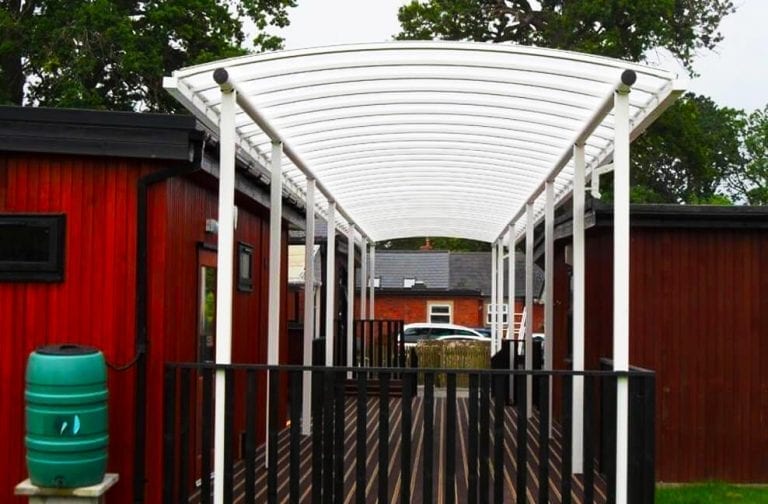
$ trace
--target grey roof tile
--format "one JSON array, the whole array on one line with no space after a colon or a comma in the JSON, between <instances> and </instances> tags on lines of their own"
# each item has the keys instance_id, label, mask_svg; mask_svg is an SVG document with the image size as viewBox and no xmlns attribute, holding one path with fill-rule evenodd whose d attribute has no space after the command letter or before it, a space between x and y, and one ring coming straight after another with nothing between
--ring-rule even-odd
<instances>
[{"instance_id":1,"label":"grey roof tile","mask_svg":"<svg viewBox=\"0 0 768 504\"><path fill-rule=\"evenodd\" d=\"M385 288L404 288L404 279L411 278L423 283L425 288L432 289L449 289L449 253L445 251L377 251L375 261L375 276L381 278L380 287Z\"/></svg>"},{"instance_id":2,"label":"grey roof tile","mask_svg":"<svg viewBox=\"0 0 768 504\"><path fill-rule=\"evenodd\" d=\"M423 283L426 289L469 290L479 291L482 296L491 296L491 252L409 251L376 250L375 276L381 279L380 286L386 289L403 289L405 278L411 278ZM516 297L525 297L525 259L522 253L516 255ZM544 274L540 267L534 264L534 297L540 297L543 290ZM507 268L505 264L504 280L507 280ZM359 287L359 278L356 283Z\"/></svg>"}]
</instances>

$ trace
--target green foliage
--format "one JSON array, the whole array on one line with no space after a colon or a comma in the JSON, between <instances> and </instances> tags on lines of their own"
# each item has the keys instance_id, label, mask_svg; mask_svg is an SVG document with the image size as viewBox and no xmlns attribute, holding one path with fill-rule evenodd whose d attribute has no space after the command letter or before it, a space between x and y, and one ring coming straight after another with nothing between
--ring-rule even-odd
<instances>
[{"instance_id":1,"label":"green foliage","mask_svg":"<svg viewBox=\"0 0 768 504\"><path fill-rule=\"evenodd\" d=\"M399 9L399 18L402 28L399 39L434 39L506 42L566 49L637 61L642 61L650 48L665 47L692 73L692 61L698 49L713 49L722 38L717 29L722 18L734 10L732 0L616 0L612 1L598 0L543 0L536 2L525 0L415 0Z\"/></svg>"},{"instance_id":2,"label":"green foliage","mask_svg":"<svg viewBox=\"0 0 768 504\"><path fill-rule=\"evenodd\" d=\"M68 0L5 0L0 3L0 33L4 34L0 46L0 103L44 105L48 106L167 111L178 107L162 88L162 77L183 66L244 54L244 21L251 20L260 31L252 42L258 50L280 49L282 39L264 32L267 26L287 26L287 8L295 5L295 0L151 0L147 1L109 0L74 1Z\"/></svg>"},{"instance_id":3,"label":"green foliage","mask_svg":"<svg viewBox=\"0 0 768 504\"><path fill-rule=\"evenodd\" d=\"M467 239L443 237L437 238L429 238L433 250L470 251L491 251L490 243ZM419 250L425 243L425 237L415 237L413 238L406 238L390 240L383 244L383 248L395 250Z\"/></svg>"},{"instance_id":4,"label":"green foliage","mask_svg":"<svg viewBox=\"0 0 768 504\"><path fill-rule=\"evenodd\" d=\"M656 504L739 504L743 503L758 504L768 504L768 487L749 487L716 483L697 484L665 487L659 487L656 491Z\"/></svg>"},{"instance_id":5,"label":"green foliage","mask_svg":"<svg viewBox=\"0 0 768 504\"><path fill-rule=\"evenodd\" d=\"M743 152L746 159L744 170L731 174L729 184L736 196L753 205L768 205L768 104L761 110L757 110L748 116L744 130L743 147Z\"/></svg>"},{"instance_id":6,"label":"green foliage","mask_svg":"<svg viewBox=\"0 0 768 504\"><path fill-rule=\"evenodd\" d=\"M729 198L723 192L726 180L741 171L744 161L740 148L740 137L744 122L743 112L725 107L718 107L710 98L692 94L686 94L661 116L645 134L635 141L632 147L632 173L634 189L633 196L635 202L660 203L671 203L730 204Z\"/></svg>"},{"instance_id":7,"label":"green foliage","mask_svg":"<svg viewBox=\"0 0 768 504\"><path fill-rule=\"evenodd\" d=\"M582 0L578 1L548 0L533 3L525 0L415 0L398 11L402 31L397 37L401 39L436 39L508 42L572 50L641 62L651 48L667 48L693 74L692 61L697 49L713 49L722 38L718 30L720 20L735 9L731 0L642 0L628 1ZM688 94L671 107L632 146L632 201L643 203L680 203L731 204L731 196L755 204L766 204L768 198L766 158L766 111L750 115L748 134L744 132L744 112L717 105L707 97ZM611 177L607 176L601 190L606 200L611 200Z\"/></svg>"}]
</instances>

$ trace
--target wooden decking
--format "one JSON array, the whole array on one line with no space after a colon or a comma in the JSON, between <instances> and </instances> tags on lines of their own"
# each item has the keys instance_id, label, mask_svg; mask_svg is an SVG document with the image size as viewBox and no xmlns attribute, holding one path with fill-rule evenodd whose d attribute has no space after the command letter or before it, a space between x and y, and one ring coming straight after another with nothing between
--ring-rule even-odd
<instances>
[{"instance_id":1,"label":"wooden decking","mask_svg":"<svg viewBox=\"0 0 768 504\"><path fill-rule=\"evenodd\" d=\"M455 449L455 502L462 503L467 502L468 476L472 470L478 471L478 467L468 465L469 444L467 423L469 418L467 398L457 398L456 431L454 439L448 439L444 398L435 398L434 419L434 449L432 455L424 452L424 398L415 397L412 404L412 439L411 448L412 474L408 481L403 481L400 468L402 443L402 399L392 397L389 402L389 425L388 502L399 502L405 485L410 488L411 502L424 502L422 483L425 456L432 456L434 494L436 502L445 503L445 471L446 450ZM366 465L366 503L377 502L379 474L379 398L368 398ZM356 502L356 400L349 396L346 400L344 440L344 499L334 501L345 504ZM503 502L517 502L515 487L517 474L516 453L517 414L513 408L505 406L504 442ZM535 414L528 422L526 502L537 503L539 484L539 422ZM549 502L557 504L562 503L561 486L561 434L556 425L553 438L550 442L549 468ZM285 429L279 433L278 454L278 502L289 502L289 453L290 443L289 430ZM312 438L308 436L301 439L300 485L301 503L312 502ZM267 502L267 473L264 463L264 445L257 452L256 484L256 502ZM493 408L490 408L489 498L493 499L493 482L496 477L491 458L494 452ZM244 503L244 465L241 461L235 468L235 503ZM594 494L596 503L606 503L606 484L599 474L595 474ZM584 492L582 479L577 477L572 480L572 503L583 503ZM199 502L199 494L192 499Z\"/></svg>"}]
</instances>

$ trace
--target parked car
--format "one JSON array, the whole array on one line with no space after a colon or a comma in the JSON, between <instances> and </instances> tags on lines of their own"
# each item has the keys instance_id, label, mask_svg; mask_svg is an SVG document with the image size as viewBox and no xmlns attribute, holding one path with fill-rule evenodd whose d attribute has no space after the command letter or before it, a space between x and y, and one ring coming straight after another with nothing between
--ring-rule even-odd
<instances>
[{"instance_id":1,"label":"parked car","mask_svg":"<svg viewBox=\"0 0 768 504\"><path fill-rule=\"evenodd\" d=\"M488 338L491 338L492 334L491 333L491 329L487 327L474 327L476 328L471 328L475 331Z\"/></svg>"},{"instance_id":2,"label":"parked car","mask_svg":"<svg viewBox=\"0 0 768 504\"><path fill-rule=\"evenodd\" d=\"M451 335L441 336L436 338L437 341L475 341L490 342L492 338L484 336L468 335L465 334L459 335L453 334L455 335Z\"/></svg>"},{"instance_id":3,"label":"parked car","mask_svg":"<svg viewBox=\"0 0 768 504\"><path fill-rule=\"evenodd\" d=\"M447 336L472 336L481 338L484 340L490 340L490 338L485 337L477 331L461 325L441 323L413 323L404 325L403 334L403 338L406 347L413 346L419 341L426 340L435 340Z\"/></svg>"}]
</instances>

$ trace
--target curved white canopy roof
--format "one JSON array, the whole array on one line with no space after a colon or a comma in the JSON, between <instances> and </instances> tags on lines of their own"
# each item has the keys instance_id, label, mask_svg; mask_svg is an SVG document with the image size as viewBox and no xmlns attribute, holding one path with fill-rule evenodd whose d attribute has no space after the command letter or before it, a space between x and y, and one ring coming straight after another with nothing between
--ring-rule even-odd
<instances>
[{"instance_id":1,"label":"curved white canopy roof","mask_svg":"<svg viewBox=\"0 0 768 504\"><path fill-rule=\"evenodd\" d=\"M571 182L570 151L586 129L591 132L585 146L588 171L612 157L613 114L603 115L623 71L630 69L638 75L630 94L630 118L633 137L641 133L679 93L675 74L623 61L577 53L511 45L450 42L394 42L263 53L177 70L164 86L214 131L218 130L221 89L213 78L214 69L224 68L239 94L244 94L361 230L375 241L408 236L455 236L493 242L528 201L536 198L546 178L554 178L557 199L567 195ZM237 117L238 142L243 152L264 164L269 158L271 140L248 114L239 109ZM282 163L289 188L301 199L306 177L287 156Z\"/></svg>"}]
</instances>

